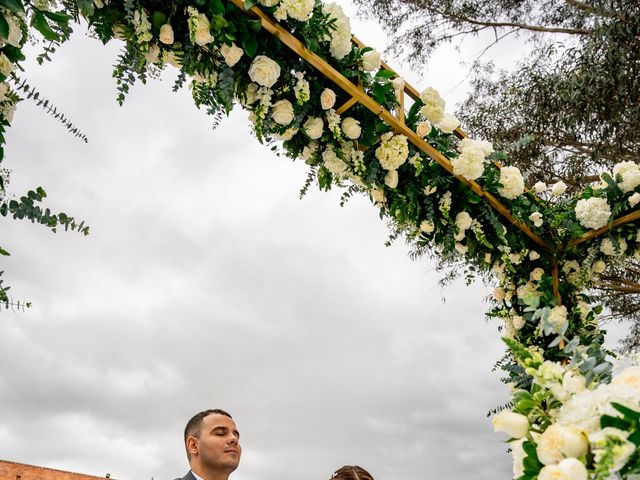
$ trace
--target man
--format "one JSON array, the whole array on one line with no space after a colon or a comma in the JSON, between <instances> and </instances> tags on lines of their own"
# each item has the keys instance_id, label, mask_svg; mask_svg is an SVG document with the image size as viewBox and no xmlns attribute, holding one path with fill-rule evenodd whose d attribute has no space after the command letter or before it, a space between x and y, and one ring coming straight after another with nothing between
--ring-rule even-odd
<instances>
[{"instance_id":1,"label":"man","mask_svg":"<svg viewBox=\"0 0 640 480\"><path fill-rule=\"evenodd\" d=\"M237 468L240 460L241 450L239 443L239 432L230 414L221 409L212 409L198 413L187 423L184 434L185 447L191 470L180 480L228 480L229 475Z\"/></svg>"}]
</instances>

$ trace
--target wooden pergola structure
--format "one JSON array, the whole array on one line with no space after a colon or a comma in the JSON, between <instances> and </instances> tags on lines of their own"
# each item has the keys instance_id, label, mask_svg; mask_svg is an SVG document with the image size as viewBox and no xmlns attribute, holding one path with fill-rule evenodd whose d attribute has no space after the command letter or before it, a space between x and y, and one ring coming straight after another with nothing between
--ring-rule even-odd
<instances>
[{"instance_id":1,"label":"wooden pergola structure","mask_svg":"<svg viewBox=\"0 0 640 480\"><path fill-rule=\"evenodd\" d=\"M406 81L402 91L399 92L398 101L399 106L395 113L391 113L364 92L362 87L353 83L318 55L311 51L298 39L257 6L246 9L243 0L231 0L232 3L252 17L259 19L263 28L276 37L285 45L352 97L335 111L340 115L357 103L361 104L393 128L395 132L404 135L412 144L431 158L470 189L550 255L554 282L554 293L560 305L561 301L559 290L559 272L555 253L557 249L531 230L530 226L514 216L507 207L492 194L486 191L476 182L454 174L451 162L441 153L430 145L405 124L404 119L405 94L415 101L421 98L419 92ZM640 210L617 218L607 226L589 232L563 246L556 246L562 249L571 248L603 235L620 226L640 219ZM465 132L458 128L453 132L460 140L467 137ZM353 36L351 41L361 49L365 45ZM383 62L381 67L399 76L389 65Z\"/></svg>"}]
</instances>

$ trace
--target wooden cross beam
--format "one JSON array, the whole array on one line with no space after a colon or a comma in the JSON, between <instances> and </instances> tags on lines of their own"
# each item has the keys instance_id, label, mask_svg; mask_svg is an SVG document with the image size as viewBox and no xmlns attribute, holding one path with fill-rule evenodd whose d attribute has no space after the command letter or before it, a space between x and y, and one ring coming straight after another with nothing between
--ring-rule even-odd
<instances>
[{"instance_id":1,"label":"wooden cross beam","mask_svg":"<svg viewBox=\"0 0 640 480\"><path fill-rule=\"evenodd\" d=\"M318 55L308 49L305 45L258 7L254 6L246 11L243 0L231 0L237 7L257 17L265 30L277 37L280 41L337 85L354 99L375 114L389 125L396 131L406 136L411 143L435 161L469 188L537 244L549 252L553 249L525 223L513 216L506 206L490 193L485 191L477 182L453 174L453 166L447 158L409 128L399 119L380 105ZM418 92L411 86L405 84L405 90L412 98L416 99L420 97ZM459 139L467 136L462 132L458 132ZM344 104L340 110L346 110Z\"/></svg>"}]
</instances>

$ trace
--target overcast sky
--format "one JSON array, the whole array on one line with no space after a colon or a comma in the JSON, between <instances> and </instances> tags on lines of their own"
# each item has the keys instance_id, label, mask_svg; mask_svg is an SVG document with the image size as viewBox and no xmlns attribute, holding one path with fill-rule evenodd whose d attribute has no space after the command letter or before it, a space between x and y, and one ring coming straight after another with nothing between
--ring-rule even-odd
<instances>
[{"instance_id":1,"label":"overcast sky","mask_svg":"<svg viewBox=\"0 0 640 480\"><path fill-rule=\"evenodd\" d=\"M25 76L90 138L84 145L27 100L20 105L8 135L4 166L13 170L9 192L17 195L42 184L48 192L47 206L85 220L91 227L90 237L61 232L55 235L41 226L3 219L1 245L13 254L1 264L15 299L29 299L34 306L25 312L0 312L0 459L128 480L174 479L188 470L181 437L186 420L199 410L218 407L231 411L241 432L244 454L234 480L323 480L343 464L360 464L380 480L407 480L451 478L510 478L511 467L502 436L493 434L485 412L509 399L507 389L490 369L503 352L496 324L484 322L486 287L457 284L442 290L437 286L440 275L428 261L411 261L402 242L386 248L387 229L368 199L357 197L341 209L338 191L322 193L313 188L301 201L297 197L307 175L304 164L275 156L251 136L245 111L236 111L213 132L210 118L194 107L188 90L171 93L175 70L133 91L123 107L118 107L111 71L120 47L117 42L104 47L81 29L55 56L55 62L40 67L27 61ZM465 70L458 62L466 59L450 48L440 51L423 71L409 74L407 66L397 66L420 89L434 84L452 107L465 96ZM383 50L384 34L370 22L353 22L354 34Z\"/></svg>"}]
</instances>

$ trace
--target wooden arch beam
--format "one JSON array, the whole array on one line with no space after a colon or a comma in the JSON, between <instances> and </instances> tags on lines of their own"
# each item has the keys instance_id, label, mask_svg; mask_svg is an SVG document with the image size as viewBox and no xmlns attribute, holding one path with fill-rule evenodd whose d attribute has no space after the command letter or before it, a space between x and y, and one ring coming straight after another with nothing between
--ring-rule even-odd
<instances>
[{"instance_id":1,"label":"wooden arch beam","mask_svg":"<svg viewBox=\"0 0 640 480\"><path fill-rule=\"evenodd\" d=\"M254 6L249 9L245 9L243 0L231 0L237 7L257 17L261 22L263 28L276 37L290 49L318 70L326 77L393 128L397 132L401 133L407 137L410 142L440 165L479 196L538 245L551 252L552 248L525 223L514 217L510 211L493 195L483 189L477 182L468 180L464 177L453 174L453 166L447 158L421 138L401 121L366 94L318 55L308 49L305 45L258 7ZM412 97L419 98L419 93L412 87L404 88ZM385 65L386 69L392 70Z\"/></svg>"}]
</instances>

